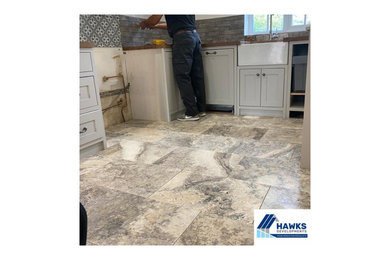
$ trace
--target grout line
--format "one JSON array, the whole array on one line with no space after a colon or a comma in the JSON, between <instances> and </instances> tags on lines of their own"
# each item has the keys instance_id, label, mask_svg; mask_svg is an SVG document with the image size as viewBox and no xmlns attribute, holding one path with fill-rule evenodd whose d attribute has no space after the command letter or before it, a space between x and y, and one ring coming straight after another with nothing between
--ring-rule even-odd
<instances>
[{"instance_id":1,"label":"grout line","mask_svg":"<svg viewBox=\"0 0 390 260\"><path fill-rule=\"evenodd\" d=\"M264 198L259 208L260 210L262 206L270 190L270 188L273 186L269 186L269 187L265 196L264 197Z\"/></svg>"},{"instance_id":2,"label":"grout line","mask_svg":"<svg viewBox=\"0 0 390 260\"><path fill-rule=\"evenodd\" d=\"M186 231L192 224L194 221L199 215L202 211L201 209L198 214L196 216L186 228L178 237L172 244L172 245L176 245L175 244L179 239Z\"/></svg>"},{"instance_id":3,"label":"grout line","mask_svg":"<svg viewBox=\"0 0 390 260\"><path fill-rule=\"evenodd\" d=\"M186 169L183 169L181 170L175 175L171 178L165 183L161 186L154 192L147 197L146 198L148 199L153 195L159 191L160 191L162 187L163 187L167 184L174 178L185 170ZM169 204L171 203L163 202Z\"/></svg>"}]
</instances>

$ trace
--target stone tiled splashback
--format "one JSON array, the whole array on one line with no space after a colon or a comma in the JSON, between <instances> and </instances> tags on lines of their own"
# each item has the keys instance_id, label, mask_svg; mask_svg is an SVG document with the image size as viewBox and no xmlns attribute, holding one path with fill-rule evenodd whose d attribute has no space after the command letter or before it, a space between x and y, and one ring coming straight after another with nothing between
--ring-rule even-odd
<instances>
[{"instance_id":1,"label":"stone tiled splashback","mask_svg":"<svg viewBox=\"0 0 390 260\"><path fill-rule=\"evenodd\" d=\"M269 35L267 34L244 36L244 15L236 15L227 17L209 19L197 20L196 26L203 44L211 43L230 42L249 40L258 41L269 40ZM151 44L153 39L164 39L168 44L172 44L172 40L169 36L166 30L155 29L151 30L141 30L139 27L139 23L144 19L130 16L121 16L120 21L121 38L123 47L136 46ZM292 37L309 36L310 32L305 31L301 32L279 33L279 40L288 37Z\"/></svg>"},{"instance_id":2,"label":"stone tiled splashback","mask_svg":"<svg viewBox=\"0 0 390 260\"><path fill-rule=\"evenodd\" d=\"M157 29L149 30L141 30L139 26L140 22L145 19L142 19L137 17L125 16L121 16L120 21L121 39L123 47L134 46L140 46L148 44L152 44L152 39L163 39L168 43L172 43L172 39L169 36L166 30Z\"/></svg>"},{"instance_id":3,"label":"stone tiled splashback","mask_svg":"<svg viewBox=\"0 0 390 260\"><path fill-rule=\"evenodd\" d=\"M203 43L231 42L244 40L244 15L238 15L234 16L220 18L200 20L196 21L197 29Z\"/></svg>"},{"instance_id":4,"label":"stone tiled splashback","mask_svg":"<svg viewBox=\"0 0 390 260\"><path fill-rule=\"evenodd\" d=\"M244 16L242 15L212 19L198 20L195 22L202 41L204 43L227 42L244 40ZM138 46L148 44L152 44L152 40L156 38L166 40L167 43L171 44L172 40L169 36L167 31L158 29L148 30L141 30L139 27L139 23L144 19L128 16L121 16L120 23L122 42L122 46Z\"/></svg>"},{"instance_id":5,"label":"stone tiled splashback","mask_svg":"<svg viewBox=\"0 0 390 260\"><path fill-rule=\"evenodd\" d=\"M80 15L80 33L79 37L81 42L93 42L96 47L121 47L121 43L120 20L120 15Z\"/></svg>"}]
</instances>

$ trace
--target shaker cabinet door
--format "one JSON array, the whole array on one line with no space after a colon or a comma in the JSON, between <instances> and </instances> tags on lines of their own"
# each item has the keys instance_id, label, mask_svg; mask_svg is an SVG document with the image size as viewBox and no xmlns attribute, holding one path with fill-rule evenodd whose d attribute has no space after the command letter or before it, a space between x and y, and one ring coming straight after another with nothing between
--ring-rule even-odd
<instances>
[{"instance_id":1,"label":"shaker cabinet door","mask_svg":"<svg viewBox=\"0 0 390 260\"><path fill-rule=\"evenodd\" d=\"M284 94L284 69L262 69L261 82L261 107L272 107L279 108L283 107Z\"/></svg>"},{"instance_id":2,"label":"shaker cabinet door","mask_svg":"<svg viewBox=\"0 0 390 260\"><path fill-rule=\"evenodd\" d=\"M239 102L240 106L260 106L260 101L261 101L260 97L261 93L260 91L261 77L260 78L261 70L259 69L241 69L239 77L240 77L239 81Z\"/></svg>"}]
</instances>

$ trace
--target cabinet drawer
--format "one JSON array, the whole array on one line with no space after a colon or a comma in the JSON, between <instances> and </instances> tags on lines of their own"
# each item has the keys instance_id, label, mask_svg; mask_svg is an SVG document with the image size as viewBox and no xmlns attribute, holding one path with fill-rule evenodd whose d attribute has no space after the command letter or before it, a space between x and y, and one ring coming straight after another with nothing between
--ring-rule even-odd
<instances>
[{"instance_id":1,"label":"cabinet drawer","mask_svg":"<svg viewBox=\"0 0 390 260\"><path fill-rule=\"evenodd\" d=\"M80 72L93 72L92 57L92 53L90 52L80 52Z\"/></svg>"},{"instance_id":2,"label":"cabinet drawer","mask_svg":"<svg viewBox=\"0 0 390 260\"><path fill-rule=\"evenodd\" d=\"M94 77L90 76L92 77L84 77L80 78L80 110L85 110L89 108L94 107L98 105L98 91L97 91Z\"/></svg>"},{"instance_id":3,"label":"cabinet drawer","mask_svg":"<svg viewBox=\"0 0 390 260\"><path fill-rule=\"evenodd\" d=\"M84 114L83 113L80 117L80 146L93 141L97 139L102 138L104 135L104 127L101 109L96 111Z\"/></svg>"}]
</instances>

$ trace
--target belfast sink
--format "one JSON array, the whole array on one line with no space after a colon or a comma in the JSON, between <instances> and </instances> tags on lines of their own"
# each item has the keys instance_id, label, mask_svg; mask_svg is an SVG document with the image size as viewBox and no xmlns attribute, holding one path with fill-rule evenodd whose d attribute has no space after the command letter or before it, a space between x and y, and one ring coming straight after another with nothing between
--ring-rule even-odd
<instances>
[{"instance_id":1,"label":"belfast sink","mask_svg":"<svg viewBox=\"0 0 390 260\"><path fill-rule=\"evenodd\" d=\"M238 66L263 65L277 65L279 64L286 65L288 61L288 42L271 42L267 43L243 44L238 46Z\"/></svg>"}]
</instances>

